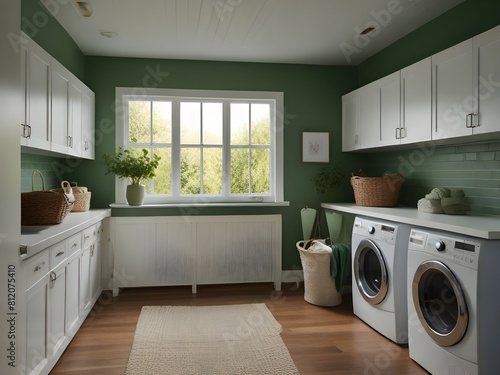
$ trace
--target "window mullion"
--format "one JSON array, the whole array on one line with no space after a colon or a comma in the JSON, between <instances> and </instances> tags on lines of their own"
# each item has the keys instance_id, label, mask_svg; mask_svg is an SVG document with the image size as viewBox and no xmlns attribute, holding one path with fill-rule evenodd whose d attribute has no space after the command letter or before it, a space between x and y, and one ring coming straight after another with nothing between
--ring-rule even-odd
<instances>
[{"instance_id":1,"label":"window mullion","mask_svg":"<svg viewBox=\"0 0 500 375\"><path fill-rule=\"evenodd\" d=\"M231 104L229 100L223 100L223 165L223 179L222 183L223 183L222 193L224 197L229 197L231 193L231 157L230 120L230 104Z\"/></svg>"},{"instance_id":2,"label":"window mullion","mask_svg":"<svg viewBox=\"0 0 500 375\"><path fill-rule=\"evenodd\" d=\"M172 158L171 165L172 167L171 174L172 182L171 180L172 194L173 197L179 197L181 185L180 184L180 117L180 99L176 98L172 98L172 126L171 124L172 132Z\"/></svg>"}]
</instances>

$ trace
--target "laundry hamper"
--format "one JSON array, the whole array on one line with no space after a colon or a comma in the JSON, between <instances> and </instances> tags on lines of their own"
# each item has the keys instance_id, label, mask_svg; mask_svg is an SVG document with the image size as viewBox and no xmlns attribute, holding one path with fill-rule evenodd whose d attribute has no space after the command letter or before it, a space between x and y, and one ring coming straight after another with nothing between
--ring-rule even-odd
<instances>
[{"instance_id":1,"label":"laundry hamper","mask_svg":"<svg viewBox=\"0 0 500 375\"><path fill-rule=\"evenodd\" d=\"M296 244L301 260L304 276L304 298L306 302L320 306L330 307L339 305L342 301L340 292L336 290L335 279L331 275L330 267L332 253L325 251L314 251L308 250L311 241L299 241Z\"/></svg>"}]
</instances>

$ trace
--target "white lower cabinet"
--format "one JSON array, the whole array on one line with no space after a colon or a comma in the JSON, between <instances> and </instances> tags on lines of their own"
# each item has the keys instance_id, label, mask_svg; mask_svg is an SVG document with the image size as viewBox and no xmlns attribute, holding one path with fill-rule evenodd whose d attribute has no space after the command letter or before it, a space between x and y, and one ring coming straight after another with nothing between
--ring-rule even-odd
<instances>
[{"instance_id":1,"label":"white lower cabinet","mask_svg":"<svg viewBox=\"0 0 500 375\"><path fill-rule=\"evenodd\" d=\"M48 356L46 344L47 328L46 320L47 314L48 281L49 261L49 256L48 252L45 252L27 260L26 267L26 278L27 282L26 299L26 324L27 336L25 366L26 370L25 374L33 375L41 373L48 361Z\"/></svg>"},{"instance_id":2,"label":"white lower cabinet","mask_svg":"<svg viewBox=\"0 0 500 375\"><path fill-rule=\"evenodd\" d=\"M87 316L101 292L101 275L100 268L102 221L82 231L55 244L24 261L23 266L26 277L26 340L24 365L20 371L20 375L47 375L55 364Z\"/></svg>"},{"instance_id":3,"label":"white lower cabinet","mask_svg":"<svg viewBox=\"0 0 500 375\"><path fill-rule=\"evenodd\" d=\"M66 336L65 321L65 308L66 286L66 271L65 264L62 264L54 269L49 274L48 303L47 309L48 315L47 350L48 356L51 357L55 356L57 352L63 343Z\"/></svg>"}]
</instances>

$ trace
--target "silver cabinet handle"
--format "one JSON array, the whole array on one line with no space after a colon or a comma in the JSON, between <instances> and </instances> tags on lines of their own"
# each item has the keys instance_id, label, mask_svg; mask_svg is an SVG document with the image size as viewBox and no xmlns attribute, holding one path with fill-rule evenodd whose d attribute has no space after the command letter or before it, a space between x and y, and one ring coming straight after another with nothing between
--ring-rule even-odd
<instances>
[{"instance_id":1,"label":"silver cabinet handle","mask_svg":"<svg viewBox=\"0 0 500 375\"><path fill-rule=\"evenodd\" d=\"M50 280L49 287L52 288L53 288L54 285L56 280L57 280L57 275L53 270L50 274Z\"/></svg>"},{"instance_id":2,"label":"silver cabinet handle","mask_svg":"<svg viewBox=\"0 0 500 375\"><path fill-rule=\"evenodd\" d=\"M45 262L42 262L42 263L36 266L33 272L35 273L39 271L45 266Z\"/></svg>"}]
</instances>

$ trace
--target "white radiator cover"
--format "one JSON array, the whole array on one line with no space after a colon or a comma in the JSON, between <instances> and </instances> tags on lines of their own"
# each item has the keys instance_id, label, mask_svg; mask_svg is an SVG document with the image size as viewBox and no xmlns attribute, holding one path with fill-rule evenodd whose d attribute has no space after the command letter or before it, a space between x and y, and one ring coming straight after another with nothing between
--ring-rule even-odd
<instances>
[{"instance_id":1,"label":"white radiator cover","mask_svg":"<svg viewBox=\"0 0 500 375\"><path fill-rule=\"evenodd\" d=\"M143 217L111 217L111 235L114 251L113 282L113 294L117 295L120 287L128 287L183 285L192 285L194 293L197 285L211 284L263 282L273 282L276 290L281 290L281 270L282 236L281 215L220 215L215 216L165 216Z\"/></svg>"}]
</instances>

